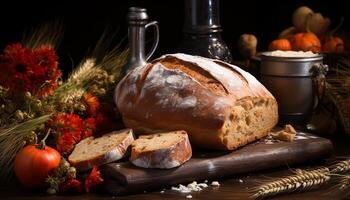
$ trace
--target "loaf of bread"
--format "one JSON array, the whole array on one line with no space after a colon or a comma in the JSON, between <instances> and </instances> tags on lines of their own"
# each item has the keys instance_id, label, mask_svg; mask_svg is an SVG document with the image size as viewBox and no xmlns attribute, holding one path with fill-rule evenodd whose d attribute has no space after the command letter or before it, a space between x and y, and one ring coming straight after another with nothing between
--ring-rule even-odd
<instances>
[{"instance_id":1,"label":"loaf of bread","mask_svg":"<svg viewBox=\"0 0 350 200\"><path fill-rule=\"evenodd\" d=\"M89 137L79 142L75 147L68 159L72 166L73 166L79 171L84 171L90 169L94 165L100 166L100 165L116 161L124 157L127 152L128 148L134 140L133 131L130 129L123 129L125 130L116 131L106 134L98 138Z\"/></svg>"},{"instance_id":2,"label":"loaf of bread","mask_svg":"<svg viewBox=\"0 0 350 200\"><path fill-rule=\"evenodd\" d=\"M130 160L133 164L139 167L148 168L154 168L167 169L177 167L190 159L192 155L192 150L187 133L184 131L175 131L173 132L161 133L149 135L142 135L132 143L131 153Z\"/></svg>"},{"instance_id":3,"label":"loaf of bread","mask_svg":"<svg viewBox=\"0 0 350 200\"><path fill-rule=\"evenodd\" d=\"M197 56L192 56L184 54L170 54L162 57L142 67L138 67L126 75L118 84L115 91L115 102L126 126L145 133L179 130L184 130L188 133L192 145L202 148L232 150L265 136L276 124L278 120L278 113L277 102L268 90L251 75L240 68L218 60L214 60Z\"/></svg>"}]
</instances>

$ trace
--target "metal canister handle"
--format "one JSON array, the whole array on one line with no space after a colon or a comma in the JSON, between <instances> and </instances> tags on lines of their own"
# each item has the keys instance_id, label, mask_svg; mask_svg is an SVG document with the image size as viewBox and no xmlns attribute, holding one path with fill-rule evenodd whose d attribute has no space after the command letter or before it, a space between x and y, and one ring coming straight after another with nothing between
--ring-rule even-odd
<instances>
[{"instance_id":1,"label":"metal canister handle","mask_svg":"<svg viewBox=\"0 0 350 200\"><path fill-rule=\"evenodd\" d=\"M154 35L155 39L152 46L151 51L147 54L146 59L147 62L151 57L155 51L158 45L159 41L159 28L158 23L157 21L153 21L145 25L145 27L146 29L151 26L153 26L155 30Z\"/></svg>"},{"instance_id":2,"label":"metal canister handle","mask_svg":"<svg viewBox=\"0 0 350 200\"><path fill-rule=\"evenodd\" d=\"M326 87L325 80L326 82L326 77L325 77L329 69L328 67L329 66L322 63L316 63L316 64L312 66L311 71L312 71L314 75L313 80L315 94L314 103L314 109L316 109L320 100L322 99L325 93L325 85Z\"/></svg>"}]
</instances>

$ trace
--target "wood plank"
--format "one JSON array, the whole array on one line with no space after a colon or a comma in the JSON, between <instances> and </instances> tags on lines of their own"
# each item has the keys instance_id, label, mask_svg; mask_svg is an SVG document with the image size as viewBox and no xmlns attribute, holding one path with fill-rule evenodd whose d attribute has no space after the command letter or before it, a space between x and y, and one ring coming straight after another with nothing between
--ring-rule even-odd
<instances>
[{"instance_id":1,"label":"wood plank","mask_svg":"<svg viewBox=\"0 0 350 200\"><path fill-rule=\"evenodd\" d=\"M134 166L129 162L113 163L105 165L102 169L103 174L106 180L105 188L113 195L120 195L139 192L146 190L166 187L167 186L199 180L219 178L231 175L239 174L277 167L307 162L326 158L331 155L333 147L331 142L327 139L319 137L306 133L298 133L297 139L292 142L281 142L270 144L262 142L253 143L234 151L229 152L219 151L201 151L195 152L192 158L183 165L177 168L165 170L155 169L145 169Z\"/></svg>"}]
</instances>

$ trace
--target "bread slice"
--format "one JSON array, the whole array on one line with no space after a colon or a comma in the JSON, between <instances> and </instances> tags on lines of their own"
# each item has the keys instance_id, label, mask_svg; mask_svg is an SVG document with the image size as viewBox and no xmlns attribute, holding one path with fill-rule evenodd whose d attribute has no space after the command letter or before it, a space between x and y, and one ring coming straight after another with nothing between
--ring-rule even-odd
<instances>
[{"instance_id":1,"label":"bread slice","mask_svg":"<svg viewBox=\"0 0 350 200\"><path fill-rule=\"evenodd\" d=\"M132 143L131 154L130 160L134 165L145 168L154 168L167 169L177 167L190 159L192 155L192 150L187 133L184 131L175 131L173 132L161 133L150 135L142 135Z\"/></svg>"},{"instance_id":2,"label":"bread slice","mask_svg":"<svg viewBox=\"0 0 350 200\"><path fill-rule=\"evenodd\" d=\"M98 166L107 163L113 162L118 160L124 157L130 144L134 141L134 138L132 129L123 129L125 130L116 131L106 134L98 138L90 137L83 140L77 144L68 159L72 166L76 167L77 171L84 171L90 169L94 165Z\"/></svg>"}]
</instances>

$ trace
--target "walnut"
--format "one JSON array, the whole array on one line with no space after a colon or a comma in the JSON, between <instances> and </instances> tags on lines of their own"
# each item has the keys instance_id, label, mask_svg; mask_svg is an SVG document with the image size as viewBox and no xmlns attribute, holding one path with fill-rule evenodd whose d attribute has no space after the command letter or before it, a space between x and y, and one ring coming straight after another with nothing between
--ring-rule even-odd
<instances>
[{"instance_id":1,"label":"walnut","mask_svg":"<svg viewBox=\"0 0 350 200\"><path fill-rule=\"evenodd\" d=\"M273 138L273 139L277 139L283 141L294 141L296 133L297 133L293 126L290 125L290 124L286 124L284 129L275 133L273 133L271 134Z\"/></svg>"}]
</instances>

